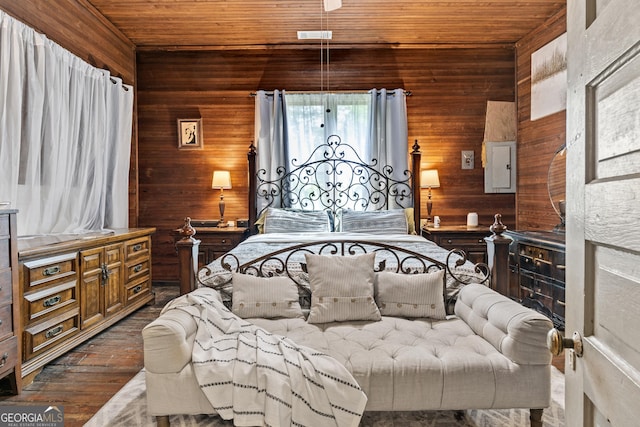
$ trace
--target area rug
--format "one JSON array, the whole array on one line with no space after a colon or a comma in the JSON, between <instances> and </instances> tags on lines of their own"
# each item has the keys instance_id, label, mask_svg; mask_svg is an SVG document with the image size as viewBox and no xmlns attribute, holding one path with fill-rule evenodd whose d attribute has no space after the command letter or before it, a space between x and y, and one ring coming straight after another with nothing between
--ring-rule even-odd
<instances>
[{"instance_id":1,"label":"area rug","mask_svg":"<svg viewBox=\"0 0 640 427\"><path fill-rule=\"evenodd\" d=\"M360 423L360 427L461 427L522 427L529 426L529 410L511 409L509 410L467 410L462 419L457 419L454 411L378 412L366 412ZM144 370L142 370L102 407L84 426L89 427L130 427L134 426L151 427L156 425L154 417L148 415L146 409L146 394ZM564 427L564 375L552 366L552 406L543 411L543 427ZM233 426L232 421L225 421L216 416L200 416L179 415L170 417L171 427L198 427L202 426L227 427Z\"/></svg>"}]
</instances>

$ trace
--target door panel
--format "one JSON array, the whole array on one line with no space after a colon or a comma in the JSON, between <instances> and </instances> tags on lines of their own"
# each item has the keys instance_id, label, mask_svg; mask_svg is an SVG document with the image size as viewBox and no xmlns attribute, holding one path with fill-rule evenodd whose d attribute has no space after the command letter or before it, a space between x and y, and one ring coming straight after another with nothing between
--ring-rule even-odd
<instances>
[{"instance_id":1,"label":"door panel","mask_svg":"<svg viewBox=\"0 0 640 427\"><path fill-rule=\"evenodd\" d=\"M567 143L567 204L566 251L567 335L577 331L583 338L583 356L578 358L572 349L566 353L566 418L571 426L636 426L640 415L640 281L640 208L640 69L640 14L636 0L581 0L567 2L568 54Z\"/></svg>"}]
</instances>

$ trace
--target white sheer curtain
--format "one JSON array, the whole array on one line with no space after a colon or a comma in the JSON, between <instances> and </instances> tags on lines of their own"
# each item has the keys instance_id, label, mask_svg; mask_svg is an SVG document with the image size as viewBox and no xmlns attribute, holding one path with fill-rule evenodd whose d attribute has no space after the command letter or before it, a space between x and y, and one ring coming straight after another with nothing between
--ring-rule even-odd
<instances>
[{"instance_id":1,"label":"white sheer curtain","mask_svg":"<svg viewBox=\"0 0 640 427\"><path fill-rule=\"evenodd\" d=\"M81 232L128 226L128 181L133 105L133 90L119 79L111 77L107 71L93 67L20 22L0 11L0 200L6 200L20 210L18 217L18 231L19 235Z\"/></svg>"}]
</instances>

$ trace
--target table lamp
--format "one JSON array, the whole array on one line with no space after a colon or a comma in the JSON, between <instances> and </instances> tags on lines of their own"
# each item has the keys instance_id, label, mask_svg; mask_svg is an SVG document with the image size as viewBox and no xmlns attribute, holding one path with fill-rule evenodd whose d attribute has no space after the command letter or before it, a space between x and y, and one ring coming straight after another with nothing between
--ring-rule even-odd
<instances>
[{"instance_id":1,"label":"table lamp","mask_svg":"<svg viewBox=\"0 0 640 427\"><path fill-rule=\"evenodd\" d=\"M427 207L427 222L428 224L432 222L432 218L431 214L432 210L432 196L431 189L440 187L440 183L437 169L432 169L430 170L423 170L421 173L421 188L428 188Z\"/></svg>"},{"instance_id":2,"label":"table lamp","mask_svg":"<svg viewBox=\"0 0 640 427\"><path fill-rule=\"evenodd\" d=\"M220 199L219 203L220 219L217 227L225 227L228 225L224 220L224 212L225 206L224 201L223 190L232 188L231 184L230 173L229 171L213 171L212 188L215 189L220 189Z\"/></svg>"}]
</instances>

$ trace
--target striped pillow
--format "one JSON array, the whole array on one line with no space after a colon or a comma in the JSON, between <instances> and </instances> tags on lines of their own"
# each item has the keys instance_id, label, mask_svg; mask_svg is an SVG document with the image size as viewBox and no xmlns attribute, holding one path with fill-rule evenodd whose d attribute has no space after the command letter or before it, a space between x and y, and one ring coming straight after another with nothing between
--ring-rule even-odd
<instances>
[{"instance_id":1,"label":"striped pillow","mask_svg":"<svg viewBox=\"0 0 640 427\"><path fill-rule=\"evenodd\" d=\"M408 230L408 223L404 208L384 211L360 211L346 210L342 211L341 222L341 231L346 232L377 234L407 234Z\"/></svg>"},{"instance_id":2,"label":"striped pillow","mask_svg":"<svg viewBox=\"0 0 640 427\"><path fill-rule=\"evenodd\" d=\"M380 320L381 316L374 299L374 290L373 286L375 275L374 271L375 253L356 256L328 256L305 254L307 268L312 295L310 311L307 321L311 323L323 323L336 321L357 320Z\"/></svg>"},{"instance_id":3,"label":"striped pillow","mask_svg":"<svg viewBox=\"0 0 640 427\"><path fill-rule=\"evenodd\" d=\"M444 288L444 270L439 270L434 272L421 274L405 274L382 271L376 274L375 287L377 304L382 315L388 316L429 318L436 319L445 319L446 315L443 292Z\"/></svg>"},{"instance_id":4,"label":"striped pillow","mask_svg":"<svg viewBox=\"0 0 640 427\"><path fill-rule=\"evenodd\" d=\"M304 318L299 301L299 296L297 287L294 281L287 277L273 277L267 278L233 272L232 277L233 294L232 301L232 312L242 318L274 318L278 317L289 318Z\"/></svg>"},{"instance_id":5,"label":"striped pillow","mask_svg":"<svg viewBox=\"0 0 640 427\"><path fill-rule=\"evenodd\" d=\"M332 231L329 215L326 211L309 211L268 208L264 220L263 233L281 233L304 232L323 232Z\"/></svg>"}]
</instances>

